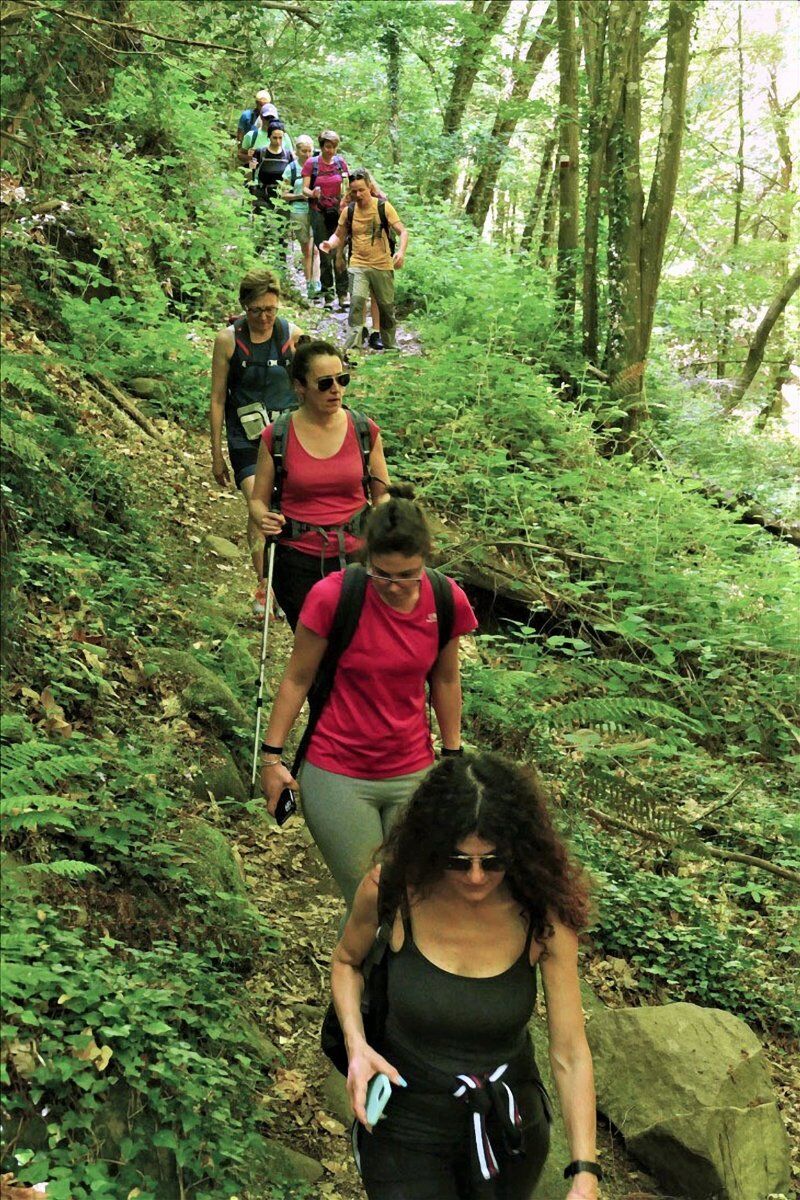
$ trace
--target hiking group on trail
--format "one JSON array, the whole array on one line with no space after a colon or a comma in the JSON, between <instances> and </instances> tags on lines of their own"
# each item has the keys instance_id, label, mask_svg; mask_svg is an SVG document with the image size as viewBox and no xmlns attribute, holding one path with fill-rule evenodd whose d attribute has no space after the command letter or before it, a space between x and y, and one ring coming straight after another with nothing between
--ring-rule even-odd
<instances>
[{"instance_id":1,"label":"hiking group on trail","mask_svg":"<svg viewBox=\"0 0 800 1200\"><path fill-rule=\"evenodd\" d=\"M307 137L297 137L299 175L287 158L277 174L284 139L270 95L262 89L236 131L240 161L257 155L257 203L271 210L281 198L310 209L289 214L302 249L308 285L311 236L320 250L322 296L350 302L345 347L310 338L279 315L281 291L277 276L263 269L246 273L239 288L243 313L216 335L213 354L211 408L212 472L222 486L229 478L222 450L223 420L234 479L248 503L248 539L258 580L255 606L264 619L254 759L269 812L282 822L301 793L303 817L344 899L345 911L332 965L332 1002L323 1025L321 1046L346 1077L354 1116L353 1151L369 1200L529 1200L547 1158L552 1108L537 1068L529 1030L540 971L546 1003L551 1062L572 1155L563 1170L566 1200L597 1200L601 1172L596 1160L594 1087L578 980L578 936L588 921L587 882L554 830L536 771L462 746L459 644L478 624L464 589L430 565L433 547L428 522L410 487L390 482L379 429L369 417L343 405L351 379L348 356L361 342L367 299L376 298L384 344L395 345L393 271L404 261L409 235L366 171L349 171L333 130L322 131L316 156ZM260 742L263 672L272 607L265 580L265 556L271 585L295 635L292 650ZM283 759L285 743L307 700L310 715L291 768ZM430 710L436 715L441 749L435 751ZM350 246L349 273L339 254ZM291 184L282 198L278 180Z\"/></svg>"}]
</instances>

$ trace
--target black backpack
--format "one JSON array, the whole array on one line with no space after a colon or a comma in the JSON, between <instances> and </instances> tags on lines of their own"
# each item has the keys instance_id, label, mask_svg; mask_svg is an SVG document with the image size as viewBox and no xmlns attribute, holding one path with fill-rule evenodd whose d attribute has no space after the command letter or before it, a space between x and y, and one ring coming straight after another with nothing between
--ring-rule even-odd
<instances>
[{"instance_id":1,"label":"black backpack","mask_svg":"<svg viewBox=\"0 0 800 1200\"><path fill-rule=\"evenodd\" d=\"M309 719L296 753L291 772L296 777L307 751L311 738L332 690L339 661L352 640L358 625L365 598L368 579L364 566L354 562L345 569L342 588L328 638L328 644L308 695ZM438 649L439 655L451 638L454 619L454 604L452 587L445 575L433 568L426 567L425 572L432 586L437 617Z\"/></svg>"},{"instance_id":2,"label":"black backpack","mask_svg":"<svg viewBox=\"0 0 800 1200\"><path fill-rule=\"evenodd\" d=\"M379 220L388 242L390 253L393 256L396 250L396 239L386 216L386 202L385 198L377 198ZM348 243L352 244L352 236L353 218L356 205L354 201L348 204L347 213L347 235Z\"/></svg>"}]
</instances>

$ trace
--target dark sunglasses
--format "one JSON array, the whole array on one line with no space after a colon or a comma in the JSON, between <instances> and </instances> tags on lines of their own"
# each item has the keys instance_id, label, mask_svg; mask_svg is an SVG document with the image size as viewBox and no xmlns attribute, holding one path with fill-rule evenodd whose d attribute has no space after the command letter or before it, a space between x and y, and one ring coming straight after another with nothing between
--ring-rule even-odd
<instances>
[{"instance_id":1,"label":"dark sunglasses","mask_svg":"<svg viewBox=\"0 0 800 1200\"><path fill-rule=\"evenodd\" d=\"M503 857L495 853L490 853L483 855L471 855L455 854L448 856L445 862L445 869L449 871L467 872L471 869L473 862L477 862L484 872L499 872L507 869L507 862Z\"/></svg>"},{"instance_id":2,"label":"dark sunglasses","mask_svg":"<svg viewBox=\"0 0 800 1200\"><path fill-rule=\"evenodd\" d=\"M349 372L344 372L337 375L328 375L320 377L315 383L315 387L322 392L330 390L333 385L334 381L342 388L346 388L349 384L351 376Z\"/></svg>"}]
</instances>

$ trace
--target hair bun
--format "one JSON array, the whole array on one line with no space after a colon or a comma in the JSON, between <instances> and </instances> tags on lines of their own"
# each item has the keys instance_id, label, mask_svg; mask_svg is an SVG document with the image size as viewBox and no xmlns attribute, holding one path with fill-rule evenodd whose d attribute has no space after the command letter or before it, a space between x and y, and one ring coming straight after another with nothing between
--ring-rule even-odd
<instances>
[{"instance_id":1,"label":"hair bun","mask_svg":"<svg viewBox=\"0 0 800 1200\"><path fill-rule=\"evenodd\" d=\"M409 483L391 484L387 490L389 497L393 499L402 499L412 501L415 499L415 493L413 485Z\"/></svg>"}]
</instances>

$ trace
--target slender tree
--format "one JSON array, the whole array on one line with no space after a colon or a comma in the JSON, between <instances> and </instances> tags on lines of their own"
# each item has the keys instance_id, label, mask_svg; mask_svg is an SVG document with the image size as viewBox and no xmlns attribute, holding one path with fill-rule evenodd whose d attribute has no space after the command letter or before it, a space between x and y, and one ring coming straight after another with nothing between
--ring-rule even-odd
<instances>
[{"instance_id":1,"label":"slender tree","mask_svg":"<svg viewBox=\"0 0 800 1200\"><path fill-rule=\"evenodd\" d=\"M507 101L501 102L492 127L485 158L480 167L465 208L476 227L482 231L491 204L498 176L519 118L521 107L527 99L540 70L556 43L556 2L551 0L524 56L516 63L511 93Z\"/></svg>"},{"instance_id":2,"label":"slender tree","mask_svg":"<svg viewBox=\"0 0 800 1200\"><path fill-rule=\"evenodd\" d=\"M579 240L579 163L578 56L574 0L557 0L559 83L559 222L556 288L559 327L570 339L573 335L576 297L577 255Z\"/></svg>"},{"instance_id":3,"label":"slender tree","mask_svg":"<svg viewBox=\"0 0 800 1200\"><path fill-rule=\"evenodd\" d=\"M768 338L778 320L782 315L787 305L800 285L800 265L785 280L780 290L773 299L757 328L751 342L743 371L732 390L726 406L728 412L741 402L752 383L762 362Z\"/></svg>"}]
</instances>

